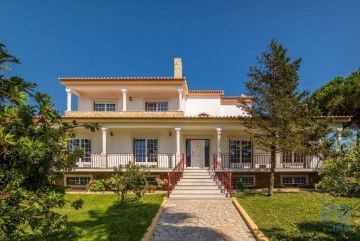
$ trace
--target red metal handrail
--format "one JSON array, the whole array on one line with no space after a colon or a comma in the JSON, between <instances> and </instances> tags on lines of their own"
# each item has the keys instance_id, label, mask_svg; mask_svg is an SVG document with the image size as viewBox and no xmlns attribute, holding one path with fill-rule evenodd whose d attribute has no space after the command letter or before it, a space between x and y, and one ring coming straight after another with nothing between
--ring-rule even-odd
<instances>
[{"instance_id":1,"label":"red metal handrail","mask_svg":"<svg viewBox=\"0 0 360 241\"><path fill-rule=\"evenodd\" d=\"M180 156L180 161L170 173L168 173L168 186L167 197L169 198L171 192L175 187L175 186L180 179L183 175L184 169L184 155L183 152Z\"/></svg>"},{"instance_id":2,"label":"red metal handrail","mask_svg":"<svg viewBox=\"0 0 360 241\"><path fill-rule=\"evenodd\" d=\"M231 173L226 170L222 164L222 163L217 160L219 155L215 154L213 156L213 165L212 167L214 174L220 182L221 184L224 188L227 193L228 193L230 198L232 197L232 177Z\"/></svg>"}]
</instances>

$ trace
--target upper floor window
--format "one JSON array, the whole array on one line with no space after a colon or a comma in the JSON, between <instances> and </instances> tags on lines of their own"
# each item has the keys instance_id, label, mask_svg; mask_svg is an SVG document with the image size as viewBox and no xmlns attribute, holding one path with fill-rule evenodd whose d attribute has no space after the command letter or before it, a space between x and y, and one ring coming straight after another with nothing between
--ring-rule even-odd
<instances>
[{"instance_id":1,"label":"upper floor window","mask_svg":"<svg viewBox=\"0 0 360 241\"><path fill-rule=\"evenodd\" d=\"M116 104L114 103L99 103L95 102L94 105L94 111L115 111L116 109Z\"/></svg>"},{"instance_id":2,"label":"upper floor window","mask_svg":"<svg viewBox=\"0 0 360 241\"><path fill-rule=\"evenodd\" d=\"M146 102L145 105L145 110L148 111L167 111L168 109L168 102Z\"/></svg>"}]
</instances>

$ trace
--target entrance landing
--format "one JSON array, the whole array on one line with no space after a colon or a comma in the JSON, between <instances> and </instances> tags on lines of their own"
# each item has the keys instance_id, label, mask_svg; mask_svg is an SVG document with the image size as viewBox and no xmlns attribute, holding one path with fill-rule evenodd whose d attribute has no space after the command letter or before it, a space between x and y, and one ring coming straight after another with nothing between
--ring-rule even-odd
<instances>
[{"instance_id":1,"label":"entrance landing","mask_svg":"<svg viewBox=\"0 0 360 241\"><path fill-rule=\"evenodd\" d=\"M159 220L152 239L154 241L202 241L217 240L236 241L240 240L245 241L251 241L256 240L240 215L232 203L231 199L225 200L188 200L168 199L168 201Z\"/></svg>"}]
</instances>

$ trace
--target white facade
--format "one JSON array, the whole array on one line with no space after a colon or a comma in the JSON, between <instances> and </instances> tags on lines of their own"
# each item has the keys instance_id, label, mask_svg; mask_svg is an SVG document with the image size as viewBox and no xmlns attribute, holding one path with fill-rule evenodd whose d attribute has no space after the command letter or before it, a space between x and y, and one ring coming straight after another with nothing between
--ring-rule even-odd
<instances>
[{"instance_id":1,"label":"white facade","mask_svg":"<svg viewBox=\"0 0 360 241\"><path fill-rule=\"evenodd\" d=\"M131 161L152 168L152 172L168 172L183 158L187 167L208 167L212 165L213 160L221 161L224 166L234 172L253 173L244 177L252 178L255 185L255 172L267 172L270 167L270 155L254 146L246 129L241 122L242 118L249 118L239 103L244 101L251 106L252 99L243 95L236 97L226 97L222 90L189 90L186 81L182 76L181 60L176 60L175 67L175 77L101 78L60 78L60 82L65 86L67 99L67 109L62 119L71 121L75 119L79 122L99 122L102 126L101 130L94 132L79 128L77 138L71 141L72 148L79 147L85 149L85 157L78 162L78 168L75 173L87 173L82 180L75 178L75 174L68 175L73 183L85 181L94 173L101 172L110 172L114 166L121 165ZM276 169L280 172L286 173L294 171L313 172L319 166L319 160L313 157L288 154L283 156L279 153L276 158ZM75 94L78 99L78 108L72 109L72 99ZM341 128L341 122L334 127ZM341 135L338 139L341 145Z\"/></svg>"}]
</instances>

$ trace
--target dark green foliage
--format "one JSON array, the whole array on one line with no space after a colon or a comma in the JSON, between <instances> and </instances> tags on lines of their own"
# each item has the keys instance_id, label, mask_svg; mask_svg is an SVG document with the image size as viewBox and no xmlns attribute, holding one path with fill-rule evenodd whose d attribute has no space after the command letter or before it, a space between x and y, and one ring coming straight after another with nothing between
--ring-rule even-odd
<instances>
[{"instance_id":1,"label":"dark green foliage","mask_svg":"<svg viewBox=\"0 0 360 241\"><path fill-rule=\"evenodd\" d=\"M312 104L313 108L317 109L319 115L326 115L349 116L353 116L351 124L358 129L360 126L360 103L359 99L360 95L360 69L350 74L350 76L345 78L341 77L337 77L320 88L312 94L308 101ZM358 137L360 137L360 133L358 131Z\"/></svg>"},{"instance_id":2,"label":"dark green foliage","mask_svg":"<svg viewBox=\"0 0 360 241\"><path fill-rule=\"evenodd\" d=\"M250 79L245 85L248 91L248 95L254 98L251 107L247 103L243 103L243 107L252 117L245 120L244 124L250 131L253 141L262 149L271 153L271 175L269 187L269 196L271 196L273 191L275 162L276 158L276 154L282 151L293 151L305 153L318 153L319 149L318 141L327 131L326 125L319 124L315 119L313 111L303 102L309 93L301 92L297 89L299 81L298 71L300 67L301 59L291 60L287 54L287 50L280 44L272 40L269 47L269 52L264 52L257 59L258 66L251 67L248 75Z\"/></svg>"},{"instance_id":3,"label":"dark green foliage","mask_svg":"<svg viewBox=\"0 0 360 241\"><path fill-rule=\"evenodd\" d=\"M360 141L358 140L357 142L353 142L350 146L338 153L338 156L333 156L328 159L320 173L323 179L317 184L317 188L320 188L331 195L336 197L339 196L347 196L360 195Z\"/></svg>"},{"instance_id":4,"label":"dark green foliage","mask_svg":"<svg viewBox=\"0 0 360 241\"><path fill-rule=\"evenodd\" d=\"M26 82L18 77L7 78L0 74L0 240L17 240L21 234L31 231L41 240L47 232L64 227L67 219L52 210L56 207L63 207L66 202L64 198L64 188L58 184L64 170L71 170L75 165L76 160L83 154L80 149L71 154L67 147L70 138L75 136L74 128L80 126L75 122L71 124L63 123L59 114L54 108L50 96L35 91L36 84ZM6 63L18 63L18 60L7 53L2 44L0 44L0 72L8 70ZM81 207L81 201L73 202L73 207L77 208ZM99 127L95 124L85 124L93 130ZM27 100L31 100L34 104L27 104Z\"/></svg>"}]
</instances>

